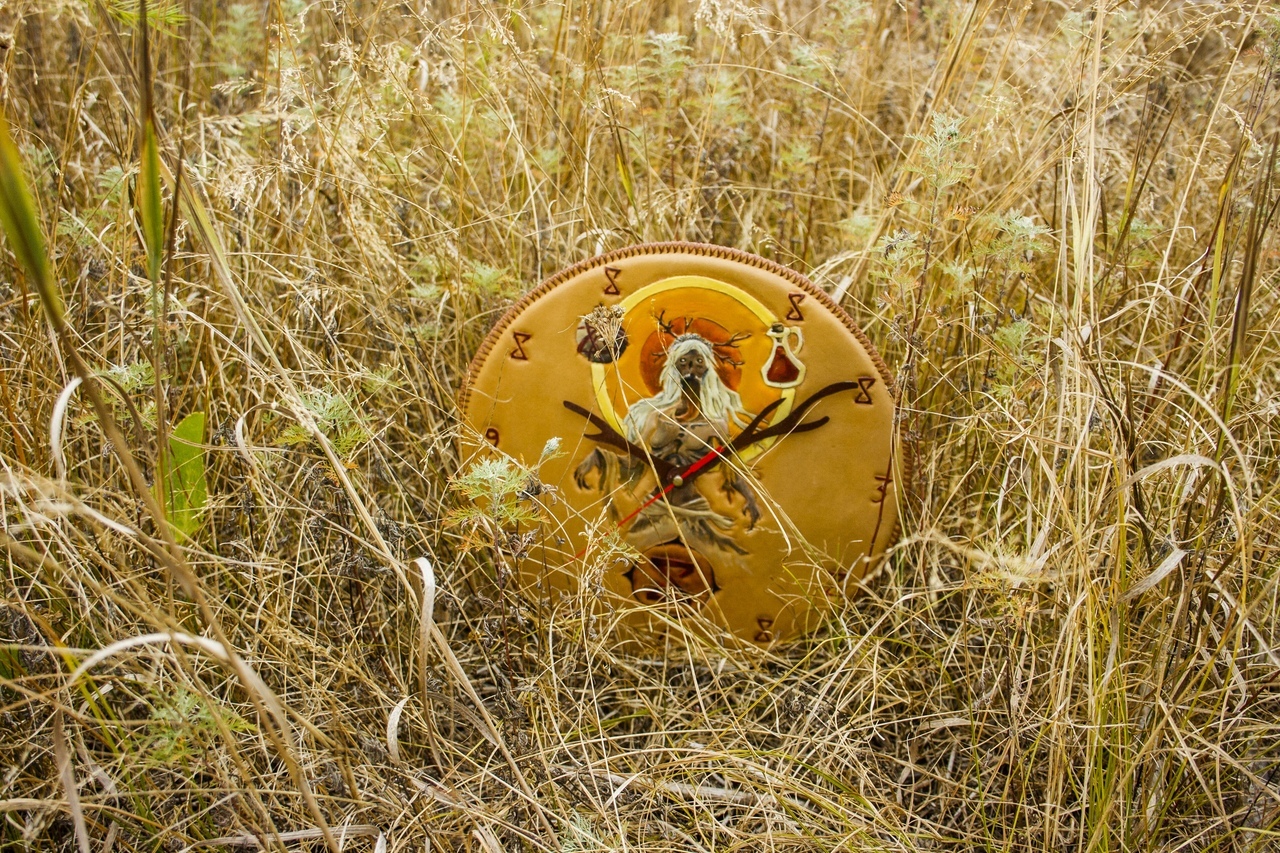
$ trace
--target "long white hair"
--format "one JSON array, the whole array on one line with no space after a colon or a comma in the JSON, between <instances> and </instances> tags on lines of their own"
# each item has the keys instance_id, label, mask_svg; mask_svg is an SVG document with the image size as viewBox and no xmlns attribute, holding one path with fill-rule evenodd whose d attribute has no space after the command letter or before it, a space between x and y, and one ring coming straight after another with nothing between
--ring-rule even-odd
<instances>
[{"instance_id":1,"label":"long white hair","mask_svg":"<svg viewBox=\"0 0 1280 853\"><path fill-rule=\"evenodd\" d=\"M630 406L623 422L628 439L634 442L642 440L642 435L655 414L669 416L682 399L682 379L676 364L682 356L692 352L701 354L708 368L700 382L698 399L700 411L708 421L726 430L729 425L744 426L750 421L738 393L724 385L715 369L716 357L712 345L701 336L689 334L678 337L668 351L667 360L660 373L661 392L652 397L640 400Z\"/></svg>"}]
</instances>

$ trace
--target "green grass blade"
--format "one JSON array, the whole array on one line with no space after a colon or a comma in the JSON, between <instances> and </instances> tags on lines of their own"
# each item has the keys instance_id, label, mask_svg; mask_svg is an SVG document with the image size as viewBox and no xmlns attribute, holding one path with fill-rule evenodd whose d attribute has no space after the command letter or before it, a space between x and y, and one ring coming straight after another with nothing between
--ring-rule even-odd
<instances>
[{"instance_id":1,"label":"green grass blade","mask_svg":"<svg viewBox=\"0 0 1280 853\"><path fill-rule=\"evenodd\" d=\"M16 644L0 644L0 684L6 681L13 681L27 674L22 662L19 648Z\"/></svg>"},{"instance_id":2,"label":"green grass blade","mask_svg":"<svg viewBox=\"0 0 1280 853\"><path fill-rule=\"evenodd\" d=\"M205 459L203 447L206 419L205 412L192 412L176 425L170 435L164 467L166 471L162 497L168 521L176 531L186 538L191 538L199 527L208 499Z\"/></svg>"},{"instance_id":3,"label":"green grass blade","mask_svg":"<svg viewBox=\"0 0 1280 853\"><path fill-rule=\"evenodd\" d=\"M54 283L48 257L33 198L23 172L21 156L13 142L7 120L0 113L0 223L11 248L34 283L45 309L56 323L63 317L62 301Z\"/></svg>"},{"instance_id":4,"label":"green grass blade","mask_svg":"<svg viewBox=\"0 0 1280 853\"><path fill-rule=\"evenodd\" d=\"M148 116L143 123L138 201L147 258L148 274L152 282L159 282L164 248L164 219L161 198L161 174L157 139L153 121Z\"/></svg>"}]
</instances>

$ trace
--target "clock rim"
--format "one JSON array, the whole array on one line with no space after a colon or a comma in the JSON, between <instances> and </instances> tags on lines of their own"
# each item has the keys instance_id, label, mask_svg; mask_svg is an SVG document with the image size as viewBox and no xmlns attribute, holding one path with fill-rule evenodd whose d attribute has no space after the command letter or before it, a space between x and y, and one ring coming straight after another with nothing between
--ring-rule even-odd
<instances>
[{"instance_id":1,"label":"clock rim","mask_svg":"<svg viewBox=\"0 0 1280 853\"><path fill-rule=\"evenodd\" d=\"M898 404L898 389L889 368L869 338L848 312L806 276L776 262L736 248L712 244L682 241L664 241L635 244L590 257L562 269L522 295L496 322L481 343L470 363L455 400L461 420L465 423L473 385L499 341L513 323L528 307L560 286L589 270L617 261L647 255L675 253L734 261L769 272L798 287L830 311L854 337L870 358L886 387L896 415ZM887 551L901 539L905 499L914 480L916 461L906 438L907 426L904 418L892 444L890 460L896 455L902 478L901 487L896 495L893 525L882 552L857 582L861 587L876 578L885 568Z\"/></svg>"}]
</instances>

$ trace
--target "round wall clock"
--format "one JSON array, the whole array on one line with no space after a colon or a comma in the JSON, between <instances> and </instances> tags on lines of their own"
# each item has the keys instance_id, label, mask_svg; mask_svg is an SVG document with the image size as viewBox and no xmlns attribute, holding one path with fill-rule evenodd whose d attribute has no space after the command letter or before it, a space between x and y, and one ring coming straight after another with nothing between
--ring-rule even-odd
<instances>
[{"instance_id":1,"label":"round wall clock","mask_svg":"<svg viewBox=\"0 0 1280 853\"><path fill-rule=\"evenodd\" d=\"M624 607L623 619L652 630L700 615L745 639L765 644L810 630L855 581L871 570L896 536L902 467L895 442L893 381L882 359L850 317L808 279L772 262L737 250L701 244L666 243L635 246L591 259L557 274L523 297L494 327L474 359L459 402L465 424L460 448L464 466L487 454L503 453L524 464L536 466L549 439L559 438L561 453L539 467L544 523L520 567L522 588L543 596L551 589L573 590L593 572ZM603 534L616 534L605 566L597 558Z\"/></svg>"}]
</instances>

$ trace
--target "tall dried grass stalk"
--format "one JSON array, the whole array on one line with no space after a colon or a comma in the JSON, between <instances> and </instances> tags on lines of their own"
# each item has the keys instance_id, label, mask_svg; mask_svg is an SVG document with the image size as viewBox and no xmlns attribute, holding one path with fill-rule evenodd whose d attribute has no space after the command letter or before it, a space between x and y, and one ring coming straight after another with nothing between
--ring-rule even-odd
<instances>
[{"instance_id":1,"label":"tall dried grass stalk","mask_svg":"<svg viewBox=\"0 0 1280 853\"><path fill-rule=\"evenodd\" d=\"M1280 495L1280 250L1275 233L1280 22L1265 4L671 0L498 3L485 0L208 1L45 0L0 5L0 101L16 146L0 145L0 419L0 566L0 847L22 850L350 849L381 850L1275 850L1280 834L1280 621L1277 616ZM714 241L766 255L809 274L856 315L898 371L903 424L916 467L903 538L884 573L812 638L763 650L730 648L689 635L649 654L622 646L609 616L578 599L526 603L499 582L540 511L525 469L458 471L454 394L482 334L518 293L570 262L635 241ZM193 534L175 533L168 437L191 412L213 424L202 448L208 494ZM460 491L497 489L507 514L457 514Z\"/></svg>"}]
</instances>

